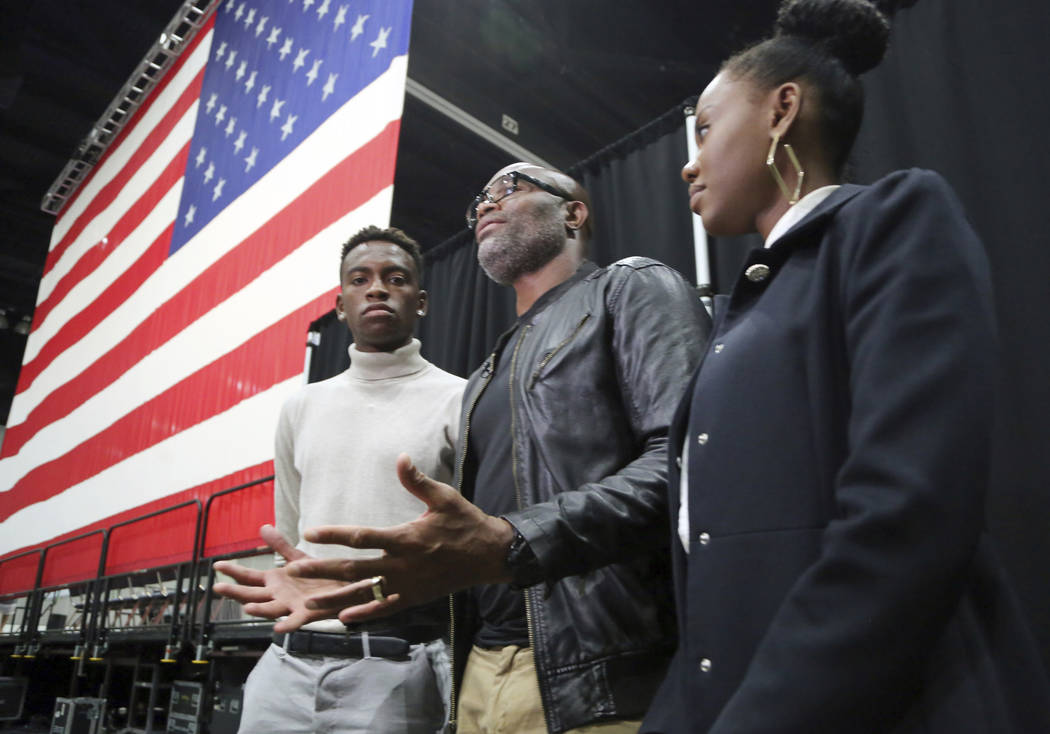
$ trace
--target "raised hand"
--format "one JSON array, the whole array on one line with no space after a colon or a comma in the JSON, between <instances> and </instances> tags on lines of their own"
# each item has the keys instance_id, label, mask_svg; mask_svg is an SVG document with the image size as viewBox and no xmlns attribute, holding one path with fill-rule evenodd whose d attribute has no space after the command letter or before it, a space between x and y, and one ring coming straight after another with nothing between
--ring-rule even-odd
<instances>
[{"instance_id":1,"label":"raised hand","mask_svg":"<svg viewBox=\"0 0 1050 734\"><path fill-rule=\"evenodd\" d=\"M398 456L397 471L402 485L426 504L428 510L415 521L383 529L349 526L326 526L307 530L303 536L313 543L335 543L357 548L382 549L384 557L369 559L297 559L286 567L287 572L301 579L328 579L329 589L313 593L304 605L308 611L318 612L342 609L338 616L344 622L361 621L387 615L404 607L417 605L474 585L511 581L504 560L514 535L513 527L502 519L488 515L465 499L452 487L427 477L414 466L406 454ZM386 600L376 600L376 589L385 593ZM381 584L373 585L372 577L384 577Z\"/></svg>"},{"instance_id":2,"label":"raised hand","mask_svg":"<svg viewBox=\"0 0 1050 734\"><path fill-rule=\"evenodd\" d=\"M290 632L311 621L335 617L341 607L329 607L318 605L308 609L305 604L307 599L318 594L329 593L342 588L342 584L332 581L291 576L287 570L287 566L263 570L250 569L228 561L220 561L215 564L215 569L231 577L237 584L218 582L212 587L216 593L242 603L247 614L272 619L286 617L273 626L277 633ZM263 525L259 534L267 544L289 562L310 559L308 555L293 547L272 525Z\"/></svg>"}]
</instances>

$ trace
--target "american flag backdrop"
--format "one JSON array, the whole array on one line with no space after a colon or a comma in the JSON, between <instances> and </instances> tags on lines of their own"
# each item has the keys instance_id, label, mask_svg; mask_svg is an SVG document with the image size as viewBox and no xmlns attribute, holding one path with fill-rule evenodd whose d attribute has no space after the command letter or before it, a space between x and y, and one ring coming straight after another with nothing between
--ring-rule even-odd
<instances>
[{"instance_id":1,"label":"american flag backdrop","mask_svg":"<svg viewBox=\"0 0 1050 734\"><path fill-rule=\"evenodd\" d=\"M273 433L280 404L301 383L307 324L334 305L340 243L362 226L389 222L397 141L404 96L412 0L220 0L206 24L185 49L57 217L0 461L0 554L8 554L272 472Z\"/></svg>"}]
</instances>

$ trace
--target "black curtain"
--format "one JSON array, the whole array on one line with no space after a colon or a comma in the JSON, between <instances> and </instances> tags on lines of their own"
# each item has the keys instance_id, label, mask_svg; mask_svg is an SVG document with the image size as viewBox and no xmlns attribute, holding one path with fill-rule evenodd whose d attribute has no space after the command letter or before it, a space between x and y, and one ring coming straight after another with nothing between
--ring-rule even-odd
<instances>
[{"instance_id":1,"label":"black curtain","mask_svg":"<svg viewBox=\"0 0 1050 734\"><path fill-rule=\"evenodd\" d=\"M308 371L308 382L315 382L339 374L349 366L349 354L347 350L352 340L346 324L338 319L334 308L309 324L307 344L310 351L310 359Z\"/></svg>"},{"instance_id":2,"label":"black curtain","mask_svg":"<svg viewBox=\"0 0 1050 734\"><path fill-rule=\"evenodd\" d=\"M484 360L496 339L515 319L513 290L496 285L484 273L476 261L476 247L472 233L465 229L461 233L425 253L424 285L429 295L429 313L419 324L418 330L424 356L447 371L466 377Z\"/></svg>"},{"instance_id":3,"label":"black curtain","mask_svg":"<svg viewBox=\"0 0 1050 734\"><path fill-rule=\"evenodd\" d=\"M582 183L592 197L592 220L595 230L589 257L602 267L625 257L641 255L656 259L678 270L688 280L695 285L695 264L691 215L688 209L688 195L680 174L687 157L683 106L676 106L639 130L565 171Z\"/></svg>"}]
</instances>

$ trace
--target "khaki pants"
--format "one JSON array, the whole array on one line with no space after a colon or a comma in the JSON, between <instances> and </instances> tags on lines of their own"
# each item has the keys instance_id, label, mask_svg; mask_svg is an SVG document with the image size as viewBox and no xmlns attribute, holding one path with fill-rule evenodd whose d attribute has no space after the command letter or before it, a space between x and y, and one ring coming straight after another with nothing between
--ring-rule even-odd
<instances>
[{"instance_id":1,"label":"khaki pants","mask_svg":"<svg viewBox=\"0 0 1050 734\"><path fill-rule=\"evenodd\" d=\"M469 655L457 708L458 734L547 734L533 656L531 649L512 646L496 649L483 649L475 646ZM637 734L641 720L604 722L570 730L567 734Z\"/></svg>"}]
</instances>

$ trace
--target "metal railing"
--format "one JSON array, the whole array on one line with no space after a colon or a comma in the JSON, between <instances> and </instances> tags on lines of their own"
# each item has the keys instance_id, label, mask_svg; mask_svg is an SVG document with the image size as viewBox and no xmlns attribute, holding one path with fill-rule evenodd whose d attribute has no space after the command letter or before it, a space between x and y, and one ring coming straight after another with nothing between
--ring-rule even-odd
<instances>
[{"instance_id":1,"label":"metal railing","mask_svg":"<svg viewBox=\"0 0 1050 734\"><path fill-rule=\"evenodd\" d=\"M0 646L13 645L12 658L33 658L43 645L74 644L73 659L78 661L78 672L83 672L84 661L103 660L112 641L134 637L164 642L161 662L173 662L186 647L192 644L193 662L206 663L216 622L211 621L215 560L257 555L267 550L263 545L250 546L251 536L228 538L224 548L236 545L237 549L210 556L206 555L209 521L219 499L272 481L272 475L214 493L203 503L198 499L188 500L124 521L0 560L0 572L16 568L22 576L31 573L25 565L29 556L38 555L32 588L23 582L3 591L0 602L16 602L13 616L0 631ZM196 508L186 547L167 548L163 563L143 568L128 568L135 558L113 560L126 529L189 508ZM88 575L49 566L49 560L59 557L59 549L101 534L95 573ZM49 615L59 615L57 600L68 597L60 627ZM232 623L253 626L259 622L243 616ZM116 597L117 589L126 586L129 594ZM77 568L84 565L83 559L78 559ZM62 583L47 583L58 577Z\"/></svg>"}]
</instances>

